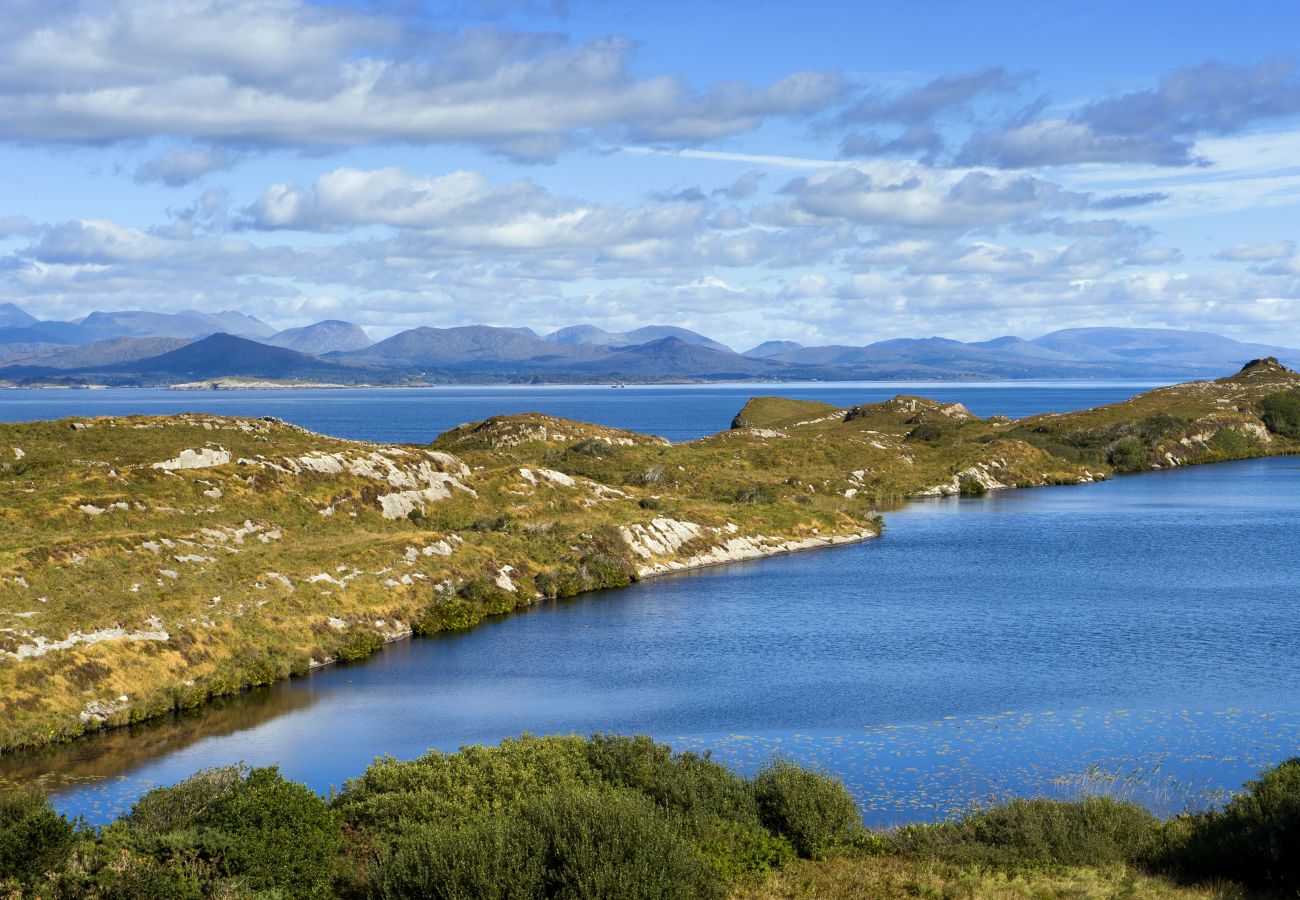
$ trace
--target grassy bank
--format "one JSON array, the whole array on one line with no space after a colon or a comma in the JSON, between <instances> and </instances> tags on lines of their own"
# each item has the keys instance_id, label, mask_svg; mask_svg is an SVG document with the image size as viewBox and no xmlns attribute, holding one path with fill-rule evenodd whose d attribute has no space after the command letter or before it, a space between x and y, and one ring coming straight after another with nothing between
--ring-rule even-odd
<instances>
[{"instance_id":1,"label":"grassy bank","mask_svg":"<svg viewBox=\"0 0 1300 900\"><path fill-rule=\"evenodd\" d=\"M686 444L538 415L507 416L458 427L428 445L381 445L323 437L280 422L201 415L102 418L0 425L0 750L28 747L197 706L214 697L297 675L330 660L360 660L390 640L468 627L541 600L627 584L662 572L860 539L877 534L880 507L910 498L1091 481L1124 472L1300 451L1300 376L1266 360L1230 378L1165 388L1101 409L1023 419L977 418L958 405L908 397L848 408L777 398L751 399L728 431Z\"/></svg>"},{"instance_id":2,"label":"grassy bank","mask_svg":"<svg viewBox=\"0 0 1300 900\"><path fill-rule=\"evenodd\" d=\"M973 812L960 820L875 832L864 829L851 796L833 777L777 759L748 779L703 756L674 752L648 738L596 737L527 738L404 762L383 758L327 800L269 770L214 769L145 795L129 813L96 832L64 819L38 794L0 795L0 886L11 898L105 898L296 897L395 898L1080 897L1194 898L1296 895L1300 875L1300 759L1289 760L1250 783L1220 811L1162 820L1131 804L1098 796L1074 802L1028 798Z\"/></svg>"}]
</instances>

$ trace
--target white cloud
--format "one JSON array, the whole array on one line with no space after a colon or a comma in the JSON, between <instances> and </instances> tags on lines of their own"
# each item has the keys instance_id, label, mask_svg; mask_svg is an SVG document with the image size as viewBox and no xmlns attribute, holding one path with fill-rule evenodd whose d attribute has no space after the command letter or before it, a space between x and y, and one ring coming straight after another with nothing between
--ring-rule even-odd
<instances>
[{"instance_id":1,"label":"white cloud","mask_svg":"<svg viewBox=\"0 0 1300 900\"><path fill-rule=\"evenodd\" d=\"M1279 241L1267 243L1239 243L1217 253L1216 258L1228 261L1236 261L1255 262L1276 260L1290 257L1295 254L1296 244L1292 241Z\"/></svg>"},{"instance_id":2,"label":"white cloud","mask_svg":"<svg viewBox=\"0 0 1300 900\"><path fill-rule=\"evenodd\" d=\"M239 161L239 154L226 149L213 147L186 147L167 150L147 160L136 169L133 179L138 183L156 182L175 187L187 185L209 174L230 169Z\"/></svg>"},{"instance_id":3,"label":"white cloud","mask_svg":"<svg viewBox=\"0 0 1300 900\"><path fill-rule=\"evenodd\" d=\"M594 132L656 142L693 143L753 129L772 116L804 116L833 103L843 90L839 76L828 72L797 71L765 86L730 81L697 92L674 76L636 77L628 68L633 44L616 36L574 45L561 36L476 29L459 33L416 33L396 18L290 0L83 0L42 18L20 19L0 42L0 139L97 143L162 135L277 146L354 146L387 142L472 144L525 159L543 159Z\"/></svg>"}]
</instances>

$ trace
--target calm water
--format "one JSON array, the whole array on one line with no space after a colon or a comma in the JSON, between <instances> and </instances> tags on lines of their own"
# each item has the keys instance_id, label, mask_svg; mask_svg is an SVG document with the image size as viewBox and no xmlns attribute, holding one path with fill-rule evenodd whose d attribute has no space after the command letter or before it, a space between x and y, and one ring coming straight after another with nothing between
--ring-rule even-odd
<instances>
[{"instance_id":1,"label":"calm water","mask_svg":"<svg viewBox=\"0 0 1300 900\"><path fill-rule=\"evenodd\" d=\"M690 440L725 429L750 396L775 395L817 400L842 406L885 400L904 393L963 403L978 415L1002 414L1017 417L1041 412L1079 409L1121 401L1155 383L1060 382L938 383L867 383L768 384L600 387L580 386L465 386L385 389L197 392L156 389L65 390L0 390L0 421L22 421L79 416L206 412L229 415L274 416L325 434L368 440L426 442L458 424L508 413L536 412L661 435L672 440Z\"/></svg>"},{"instance_id":2,"label":"calm water","mask_svg":"<svg viewBox=\"0 0 1300 900\"><path fill-rule=\"evenodd\" d=\"M321 791L360 771L378 754L402 757L530 732L644 731L682 747L705 749L746 771L779 751L839 773L857 794L872 824L943 816L973 800L1013 793L1070 794L1110 777L1108 789L1166 811L1200 803L1300 749L1300 567L1293 543L1300 530L1300 459L1273 459L1127 477L1099 485L1028 490L980 498L920 502L888 515L885 536L863 544L718 568L536 608L455 636L398 643L364 664L321 670L308 678L244 695L198 716L99 737L40 757L5 760L0 777L49 783L61 808L102 820L127 806L141 791L215 764L275 764ZM1004 388L1002 409L1033 410L1033 400ZM694 389L663 390L694 414ZM1052 408L1092 405L1095 396L1064 403L1058 395ZM962 396L945 395L979 408L988 395ZM406 438L428 418L406 421Z\"/></svg>"}]
</instances>

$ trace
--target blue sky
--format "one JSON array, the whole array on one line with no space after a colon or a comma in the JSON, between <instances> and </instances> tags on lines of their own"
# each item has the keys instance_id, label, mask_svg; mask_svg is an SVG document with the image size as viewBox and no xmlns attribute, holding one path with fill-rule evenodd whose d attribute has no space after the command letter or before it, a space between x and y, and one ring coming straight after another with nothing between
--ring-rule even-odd
<instances>
[{"instance_id":1,"label":"blue sky","mask_svg":"<svg viewBox=\"0 0 1300 900\"><path fill-rule=\"evenodd\" d=\"M75 318L96 309L240 309L284 328L330 317L357 321L378 338L412 325L523 324L541 331L585 321L615 330L649 323L684 324L743 348L769 338L860 344L901 335L983 338L1097 324L1192 328L1300 346L1300 7L1275 3L948 3L602 2L310 3L299 0L4 0L6 31L0 35L0 297L45 318Z\"/></svg>"}]
</instances>

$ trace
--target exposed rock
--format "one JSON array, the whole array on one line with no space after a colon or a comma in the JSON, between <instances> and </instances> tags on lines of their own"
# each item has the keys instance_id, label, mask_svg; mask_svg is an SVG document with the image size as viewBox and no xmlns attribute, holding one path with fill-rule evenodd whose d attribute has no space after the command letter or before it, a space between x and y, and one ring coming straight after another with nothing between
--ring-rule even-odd
<instances>
[{"instance_id":1,"label":"exposed rock","mask_svg":"<svg viewBox=\"0 0 1300 900\"><path fill-rule=\"evenodd\" d=\"M152 464L151 468L168 471L200 469L224 465L230 463L232 459L232 453L222 448L204 448L200 449L186 449L181 451L178 456L172 459Z\"/></svg>"}]
</instances>

